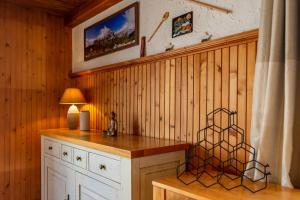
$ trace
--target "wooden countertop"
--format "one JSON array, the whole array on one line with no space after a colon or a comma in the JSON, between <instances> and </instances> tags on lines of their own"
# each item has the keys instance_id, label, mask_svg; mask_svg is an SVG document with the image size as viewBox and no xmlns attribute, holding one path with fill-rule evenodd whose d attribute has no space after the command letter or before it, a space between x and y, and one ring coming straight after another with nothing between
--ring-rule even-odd
<instances>
[{"instance_id":1,"label":"wooden countertop","mask_svg":"<svg viewBox=\"0 0 300 200\"><path fill-rule=\"evenodd\" d=\"M119 135L116 137L110 137L104 136L100 133L95 131L84 131L64 129L49 129L40 131L41 135L42 135L67 142L102 151L129 158L135 158L165 153L188 149L189 145L188 143L175 141L171 140L160 139L142 136L130 135Z\"/></svg>"},{"instance_id":2,"label":"wooden countertop","mask_svg":"<svg viewBox=\"0 0 300 200\"><path fill-rule=\"evenodd\" d=\"M291 189L283 187L279 185L269 183L267 188L256 193L253 193L241 187L228 191L220 186L216 185L209 188L204 187L200 183L196 182L189 185L186 185L179 180L174 176L166 177L159 180L153 181L153 186L168 191L178 194L190 199L203 200L254 200L252 199L259 200L300 200L300 189Z\"/></svg>"}]
</instances>

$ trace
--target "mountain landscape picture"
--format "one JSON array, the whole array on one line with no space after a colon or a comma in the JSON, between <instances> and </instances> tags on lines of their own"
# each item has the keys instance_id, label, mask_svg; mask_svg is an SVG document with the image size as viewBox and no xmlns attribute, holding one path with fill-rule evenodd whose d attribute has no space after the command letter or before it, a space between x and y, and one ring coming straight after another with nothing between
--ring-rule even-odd
<instances>
[{"instance_id":1,"label":"mountain landscape picture","mask_svg":"<svg viewBox=\"0 0 300 200\"><path fill-rule=\"evenodd\" d=\"M139 44L139 33L138 26L139 22L138 15L138 3L134 3L113 15L89 27L84 30L84 59L88 60L107 54L120 50L131 47Z\"/></svg>"}]
</instances>

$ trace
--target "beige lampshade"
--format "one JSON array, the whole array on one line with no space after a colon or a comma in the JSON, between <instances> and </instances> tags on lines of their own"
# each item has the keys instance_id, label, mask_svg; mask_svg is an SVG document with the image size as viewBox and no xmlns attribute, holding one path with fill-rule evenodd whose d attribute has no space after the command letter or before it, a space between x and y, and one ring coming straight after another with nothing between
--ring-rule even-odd
<instances>
[{"instance_id":1,"label":"beige lampshade","mask_svg":"<svg viewBox=\"0 0 300 200\"><path fill-rule=\"evenodd\" d=\"M86 104L86 101L80 89L76 88L67 88L64 92L62 97L60 101L60 104Z\"/></svg>"}]
</instances>

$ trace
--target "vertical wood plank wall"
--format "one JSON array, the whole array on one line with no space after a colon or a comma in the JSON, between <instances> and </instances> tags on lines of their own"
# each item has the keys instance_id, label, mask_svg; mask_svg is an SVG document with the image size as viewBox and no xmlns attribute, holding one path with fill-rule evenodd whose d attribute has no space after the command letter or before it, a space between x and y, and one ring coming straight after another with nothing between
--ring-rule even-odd
<instances>
[{"instance_id":1,"label":"vertical wood plank wall","mask_svg":"<svg viewBox=\"0 0 300 200\"><path fill-rule=\"evenodd\" d=\"M101 130L107 128L108 118L108 113L112 111L116 112L119 125L119 132L126 134L134 134L192 142L196 141L196 132L206 126L206 114L217 108L222 107L238 112L237 122L239 126L245 129L248 135L250 127L252 99L252 86L255 64L257 40L257 30L201 44L181 50L179 54L168 53L134 61L122 63L127 66L115 65L111 70L97 71L73 79L73 85L86 90L90 104L84 108L91 110L91 128ZM221 123L227 123L224 116L220 116L217 120Z\"/></svg>"},{"instance_id":2,"label":"vertical wood plank wall","mask_svg":"<svg viewBox=\"0 0 300 200\"><path fill-rule=\"evenodd\" d=\"M65 107L59 105L59 99L65 87L67 87L69 65L71 65L71 43L69 30L64 27L64 23L62 18L50 15L38 10L34 10L16 7L16 6L0 2L0 96L0 200L29 200L40 199L40 139L38 130L48 128L56 128L61 126L65 126L65 119L66 111Z\"/></svg>"}]
</instances>

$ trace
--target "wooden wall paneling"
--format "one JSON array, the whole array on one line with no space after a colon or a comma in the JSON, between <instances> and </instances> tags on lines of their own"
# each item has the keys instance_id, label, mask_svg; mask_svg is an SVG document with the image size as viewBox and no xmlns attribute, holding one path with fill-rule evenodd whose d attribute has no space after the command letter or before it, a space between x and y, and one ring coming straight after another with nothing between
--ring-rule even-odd
<instances>
[{"instance_id":1,"label":"wooden wall paneling","mask_svg":"<svg viewBox=\"0 0 300 200\"><path fill-rule=\"evenodd\" d=\"M95 127L97 130L101 130L103 128L99 128L101 127L100 121L101 123L101 108L102 108L100 99L101 87L101 73L97 73L99 74L95 74L94 86L95 88L95 105L91 105L94 106L96 120L95 123Z\"/></svg>"},{"instance_id":2,"label":"wooden wall paneling","mask_svg":"<svg viewBox=\"0 0 300 200\"><path fill-rule=\"evenodd\" d=\"M94 114L93 119L94 117L94 129L99 130L99 116L100 116L98 108L100 107L99 105L99 101L98 92L100 85L98 84L99 80L99 74L94 74L92 84L94 88L94 95L95 101L94 99L95 105L91 104L90 104L93 110Z\"/></svg>"},{"instance_id":3,"label":"wooden wall paneling","mask_svg":"<svg viewBox=\"0 0 300 200\"><path fill-rule=\"evenodd\" d=\"M170 89L171 91L170 82L170 78L171 72L170 70L171 64L169 59L165 61L165 76L161 78L164 79L164 116L164 138L169 139L170 137Z\"/></svg>"},{"instance_id":4,"label":"wooden wall paneling","mask_svg":"<svg viewBox=\"0 0 300 200\"><path fill-rule=\"evenodd\" d=\"M88 96L88 98L92 99L93 103L94 101L96 106L95 88L96 89L94 85L93 84L95 74L92 74L88 76L87 85L86 83L87 88L91 88L92 89L87 89L88 91L88 95L85 96ZM96 123L94 117L95 117L95 113L94 106L93 106L90 104L86 104L85 106L84 104L80 110L83 110L83 108L86 108L91 111L90 116L91 128L95 129L94 128L96 127Z\"/></svg>"},{"instance_id":5,"label":"wooden wall paneling","mask_svg":"<svg viewBox=\"0 0 300 200\"><path fill-rule=\"evenodd\" d=\"M133 134L133 126L135 122L134 115L134 110L136 106L135 103L136 98L135 97L135 86L134 79L135 77L134 66L131 66L129 72L130 81L129 85L130 83L129 89L130 87L129 98L130 96L129 103L130 107L129 108L129 133L132 134Z\"/></svg>"},{"instance_id":6,"label":"wooden wall paneling","mask_svg":"<svg viewBox=\"0 0 300 200\"><path fill-rule=\"evenodd\" d=\"M108 82L107 87L107 102L108 106L106 116L106 127L108 126L109 122L109 115L112 110L113 110L113 71L109 71L107 74L107 78ZM131 97L131 94L129 94L129 97ZM129 70L131 69L130 67Z\"/></svg>"},{"instance_id":7,"label":"wooden wall paneling","mask_svg":"<svg viewBox=\"0 0 300 200\"><path fill-rule=\"evenodd\" d=\"M54 100L51 98L54 94L53 95L53 91L55 87L55 81L56 77L52 77L53 74L55 70L54 68L55 66L54 60L47 56L47 65L52 66L54 66L50 68L46 68L46 90L47 114L47 118L49 118L49 120L47 120L47 127L54 128L55 126L54 112L53 103ZM56 42L55 39L55 28L53 22L54 18L49 15L47 17L50 23L51 24L47 26L47 33L52 32L53 34L53 36L47 38L49 42L53 44ZM53 46L49 46L48 48L47 46L47 52L50 56L54 56L54 48ZM25 70L29 68L29 66L28 65L25 69ZM26 82L24 85L26 86ZM26 38L25 41L27 41ZM25 107L27 107L26 104ZM28 21L27 24L29 23Z\"/></svg>"},{"instance_id":8,"label":"wooden wall paneling","mask_svg":"<svg viewBox=\"0 0 300 200\"><path fill-rule=\"evenodd\" d=\"M103 129L102 122L102 108L103 110L102 101L102 91L103 93L102 86L103 88L102 81L102 73L98 73L96 79L95 83L97 88L96 93L97 103L95 107L96 111L97 111L96 128L97 130L101 130Z\"/></svg>"},{"instance_id":9,"label":"wooden wall paneling","mask_svg":"<svg viewBox=\"0 0 300 200\"><path fill-rule=\"evenodd\" d=\"M132 134L140 135L139 129L139 125L138 108L138 90L139 82L138 77L139 69L139 65L136 65L134 68L134 93L133 98L134 96L133 113L133 127Z\"/></svg>"},{"instance_id":10,"label":"wooden wall paneling","mask_svg":"<svg viewBox=\"0 0 300 200\"><path fill-rule=\"evenodd\" d=\"M38 107L36 106L38 103L38 95L39 91L37 75L38 70L38 66L41 64L39 60L39 43L33 40L31 49L32 47L31 63L32 67L31 80L31 85L30 87L32 88L36 87L36 89L32 91L31 104L32 112L31 121L32 119L31 128L32 136L31 141L30 152L32 153L31 158L31 166L33 166L33 163L38 163L40 159L40 152L38 148L40 147L38 140L39 136L37 127L37 123L38 119L37 117ZM31 188L30 193L30 199L39 198L36 194L39 194L39 185L33 180L39 180L39 174L35 172L33 167L30 167L30 175L29 175L31 179L30 184ZM33 27L30 27L32 37L34 38L38 38L39 41L41 41L41 34L39 27L38 25L37 30L33 31ZM31 20L36 20L38 24L40 25L40 21L39 23L37 19L35 19L34 15L31 15ZM37 63L37 65L33 65L35 59ZM38 14L38 17L40 17L40 14ZM63 42L61 40L61 38L59 42Z\"/></svg>"},{"instance_id":11,"label":"wooden wall paneling","mask_svg":"<svg viewBox=\"0 0 300 200\"><path fill-rule=\"evenodd\" d=\"M119 87L120 88L119 95L119 101L120 105L119 106L120 113L118 113L119 117L119 128L120 132L122 132L123 134L124 128L124 115L123 117L124 113L124 69L120 69L119 76L120 74Z\"/></svg>"},{"instance_id":12,"label":"wooden wall paneling","mask_svg":"<svg viewBox=\"0 0 300 200\"><path fill-rule=\"evenodd\" d=\"M66 113L62 113L67 109L59 107L59 98L67 82L68 71L71 62L69 49L63 45L70 45L69 33L64 26L63 19L45 13L36 9L25 9L8 3L0 2L0 24L2 28L0 31L0 72L1 76L0 83L1 120L0 125L1 129L0 136L0 199L10 200L21 199L40 199L40 141L38 130L47 128L56 127L65 124L65 117Z\"/></svg>"},{"instance_id":13,"label":"wooden wall paneling","mask_svg":"<svg viewBox=\"0 0 300 200\"><path fill-rule=\"evenodd\" d=\"M5 139L4 141L5 135L4 136L4 131L3 129L0 135L0 163L5 163L4 156L5 156L4 152L5 146ZM3 174L0 178L0 195L1 199L4 199L5 189L5 179L4 172ZM5 87L1 87L0 89L1 89L0 104L0 109L3 110L4 108L5 99L3 94L4 94ZM1 67L0 69L1 77L0 82L0 86L5 85L5 67ZM1 112L0 116L1 118L0 123L0 127L3 127L4 129L4 112ZM4 28L4 16L2 15L0 15L0 26ZM5 65L5 61L4 58L1 58L0 61L0 65L3 66ZM0 50L1 52L5 52L5 45L0 45ZM5 171L5 165L0 165L0 171L3 172ZM0 31L0 38L5 38L4 31ZM4 6L1 6L0 8L0 12L3 13L4 13Z\"/></svg>"},{"instance_id":14,"label":"wooden wall paneling","mask_svg":"<svg viewBox=\"0 0 300 200\"><path fill-rule=\"evenodd\" d=\"M121 70L118 70L117 77L117 114L116 112L118 119L119 122L118 127L119 125L118 129L120 129L120 123L122 123L122 108L121 93L121 79L122 81L121 74Z\"/></svg>"},{"instance_id":15,"label":"wooden wall paneling","mask_svg":"<svg viewBox=\"0 0 300 200\"><path fill-rule=\"evenodd\" d=\"M207 110L206 115L214 110L214 87L215 83L214 70L214 51L209 51L207 55L207 91L206 108ZM215 139L209 130L208 133L208 140L213 143L215 142ZM213 119L211 118L206 119L208 120L213 123Z\"/></svg>"},{"instance_id":16,"label":"wooden wall paneling","mask_svg":"<svg viewBox=\"0 0 300 200\"><path fill-rule=\"evenodd\" d=\"M131 66L129 69L129 134L133 134L133 126L135 122L134 121L134 108L136 107L135 102L135 86L134 82L135 74L134 67L136 66Z\"/></svg>"},{"instance_id":17,"label":"wooden wall paneling","mask_svg":"<svg viewBox=\"0 0 300 200\"><path fill-rule=\"evenodd\" d=\"M126 134L138 134L153 137L181 140L195 143L198 130L206 127L206 115L210 112L217 108L222 107L241 113L235 121L243 128L249 128L250 118L248 111L251 107L252 89L253 74L255 65L256 46L257 38L251 38L230 43L219 43L222 45L211 48L203 49L196 52L177 54L173 57L159 57L155 60L151 60L143 62L134 61L131 65L116 67L106 71L96 71L91 74L102 74L91 78L96 79L100 79L103 81L95 81L86 88L94 94L94 90L88 87L97 87L93 84L101 84L103 89L100 90L101 95L94 95L92 101L92 110L97 110L100 106L105 117L100 121L106 121L101 123L103 128L107 126L108 113L114 110L117 114L120 125L120 132ZM215 117L215 123L220 126L228 125L228 121L225 115L220 115ZM96 111L93 111L93 123L97 123L98 117ZM81 82L88 75L76 78ZM230 132L232 140L236 141L235 134ZM218 138L210 137L212 142ZM186 52L190 52L188 48Z\"/></svg>"},{"instance_id":18,"label":"wooden wall paneling","mask_svg":"<svg viewBox=\"0 0 300 200\"><path fill-rule=\"evenodd\" d=\"M185 56L183 56L181 62L181 73L178 73L178 76L181 76L181 86L180 90L181 98L180 104L181 102L180 109L181 109L180 116L180 123L177 124L181 127L179 127L180 133L179 132L180 138L178 139L185 141L187 138L187 112L188 102L187 104L188 96L188 68L187 57ZM179 116L178 114L176 117Z\"/></svg>"},{"instance_id":19,"label":"wooden wall paneling","mask_svg":"<svg viewBox=\"0 0 300 200\"><path fill-rule=\"evenodd\" d=\"M194 118L193 120L194 114L194 59L195 55L190 55L188 56L187 71L187 131L186 140L191 143L193 142L193 128Z\"/></svg>"},{"instance_id":20,"label":"wooden wall paneling","mask_svg":"<svg viewBox=\"0 0 300 200\"><path fill-rule=\"evenodd\" d=\"M2 161L2 172L9 172L7 173L3 173L2 178L1 176L2 182L1 189L2 189L1 193L3 198L9 198L9 188L7 187L9 184L9 175L10 177L8 161L9 163L9 133L7 123L8 125L7 113L8 115L9 110L7 110L7 103L9 99L8 96L8 92L10 88L10 85L8 81L9 66L8 68L10 58L8 58L10 51L9 52L10 47L8 41L9 43L9 39L7 35L3 35L3 39L4 47L2 51L3 55L3 68L1 71L1 78L3 86L5 85L7 87L2 87L1 104L2 108L1 117L1 121L4 121L1 125L2 128L1 133L2 131L2 136L1 141L3 142L1 146L4 149L0 149L3 153L1 157ZM3 19L3 26L4 31L9 31L8 29L8 25L4 20L6 19ZM1 10L4 13L6 18L8 14L5 8Z\"/></svg>"},{"instance_id":21,"label":"wooden wall paneling","mask_svg":"<svg viewBox=\"0 0 300 200\"><path fill-rule=\"evenodd\" d=\"M25 157L25 143L26 145L25 134L23 133L27 133L23 130L25 129L24 123L25 125L24 121L26 113L26 109L24 101L25 102L26 102L25 87L26 87L24 78L22 78L20 79L21 85L20 83L21 91L20 95L21 97L20 116L20 135L21 145L18 147L21 149L20 154L21 154L20 159L21 160L20 165L20 169L24 169ZM20 190L19 190L24 196L25 194L23 181L25 177L24 176L23 170L20 170L20 174L19 174L21 178L20 181ZM23 62L20 70L22 75L26 75L25 71L26 67L26 62ZM26 33L26 24L25 19L26 21L25 12L24 15L24 20L23 25L24 23L24 28L23 33ZM26 52L22 57L21 55L21 59L24 60L26 59ZM25 37L23 37L22 40L24 41L22 45L22 46L26 46L25 41ZM8 57L6 56L5 56L6 58Z\"/></svg>"},{"instance_id":22,"label":"wooden wall paneling","mask_svg":"<svg viewBox=\"0 0 300 200\"><path fill-rule=\"evenodd\" d=\"M226 48L222 48L222 86L221 84L222 90L222 95L221 99L222 103L222 108L229 108L229 75L230 65L229 67L230 61L229 63L230 59L229 47L224 47ZM227 115L223 113L221 113L221 127L225 128L228 127L229 120ZM227 136L227 140L228 142L229 138L228 130L226 130ZM229 145L227 145L227 148L229 148ZM226 156L229 156L229 152L228 155Z\"/></svg>"},{"instance_id":23,"label":"wooden wall paneling","mask_svg":"<svg viewBox=\"0 0 300 200\"><path fill-rule=\"evenodd\" d=\"M12 57L11 53L15 50L15 41L13 40L14 34L11 35L5 37L5 38L8 45L9 46L5 45L7 47L6 50L7 51L4 55L7 59L5 63L4 68L5 70L3 75L2 73L2 77L4 75L6 87L4 91L4 106L5 106L2 110L5 118L5 115L8 119L8 120L4 126L4 145L5 171L10 172L13 166L13 161L10 166L9 164L8 164L11 157L14 156L14 152L13 145L10 140L14 138L14 135L12 131L11 133L11 124L13 120L13 116L10 116L9 113L14 111L14 108L11 107L11 104L14 103L13 94L11 91L14 86L14 84L11 80L14 69L10 69L9 66L11 65L12 61ZM6 185L4 186L9 186L10 180L14 181L12 179L13 173L8 173L4 174L4 180ZM5 26L4 27L5 31L15 31L16 26L15 25L11 27L7 25ZM4 197L10 197L10 193L11 189L8 187L5 193ZM11 16L12 18L11 13L7 13L10 18Z\"/></svg>"},{"instance_id":24,"label":"wooden wall paneling","mask_svg":"<svg viewBox=\"0 0 300 200\"><path fill-rule=\"evenodd\" d=\"M214 77L215 81L214 88L214 109L221 108L222 92L222 50L220 49L216 50L215 51L214 70ZM216 115L214 123L220 127L221 127L221 115Z\"/></svg>"},{"instance_id":25,"label":"wooden wall paneling","mask_svg":"<svg viewBox=\"0 0 300 200\"><path fill-rule=\"evenodd\" d=\"M247 44L247 87L247 106L246 110L247 114L246 133L247 141L250 141L250 131L251 125L252 107L253 87L254 76L255 68L254 68L256 60L256 52L257 46L256 42L252 42Z\"/></svg>"},{"instance_id":26,"label":"wooden wall paneling","mask_svg":"<svg viewBox=\"0 0 300 200\"><path fill-rule=\"evenodd\" d=\"M154 137L155 135L155 100L156 102L155 96L156 90L155 85L156 83L155 78L156 72L155 63L152 62L151 64L150 71L150 82L151 86L150 91L150 131L149 129L150 133L149 136Z\"/></svg>"},{"instance_id":27,"label":"wooden wall paneling","mask_svg":"<svg viewBox=\"0 0 300 200\"><path fill-rule=\"evenodd\" d=\"M130 92L129 87L130 89L130 79L129 68L126 68L124 71L124 77L125 79L124 88L125 86L124 91L126 95L124 95L125 107L125 116L123 116L124 118L125 129L125 133L129 133L130 132L129 129L130 117L129 119L130 102L130 95L129 97Z\"/></svg>"},{"instance_id":28,"label":"wooden wall paneling","mask_svg":"<svg viewBox=\"0 0 300 200\"><path fill-rule=\"evenodd\" d=\"M150 131L151 118L150 114L151 110L151 95L150 97L151 91L151 73L150 75L151 69L151 65L149 64L147 64L146 69L147 82L146 83L147 90L146 91L146 113L145 111L146 116L145 121L146 119L146 136L151 136Z\"/></svg>"},{"instance_id":29,"label":"wooden wall paneling","mask_svg":"<svg viewBox=\"0 0 300 200\"><path fill-rule=\"evenodd\" d=\"M178 102L180 98L180 96L175 97L176 93L176 82L178 85L177 81L178 81L181 79L177 80L175 74L176 76L176 61L175 59L171 59L170 72L170 109L169 115L170 117L170 121L169 125L170 129L170 139L174 140L175 138L175 117L176 114L175 113L176 106L175 101L176 98Z\"/></svg>"},{"instance_id":30,"label":"wooden wall paneling","mask_svg":"<svg viewBox=\"0 0 300 200\"><path fill-rule=\"evenodd\" d=\"M107 107L106 104L106 88L107 90L106 85L106 73L102 72L101 75L101 87L102 85L101 94L101 103L102 109L101 107L102 116L101 120L102 120L101 122L102 130L106 129L106 125L105 121L106 123L105 112Z\"/></svg>"},{"instance_id":31,"label":"wooden wall paneling","mask_svg":"<svg viewBox=\"0 0 300 200\"><path fill-rule=\"evenodd\" d=\"M100 129L98 130L103 130L105 129L104 125L103 121L104 123L104 94L103 96L104 88L104 82L103 73L99 73L99 88L98 92L99 102L99 107L96 109L99 109L99 121L98 121Z\"/></svg>"},{"instance_id":32,"label":"wooden wall paneling","mask_svg":"<svg viewBox=\"0 0 300 200\"><path fill-rule=\"evenodd\" d=\"M105 100L105 111L104 115L105 119L104 127L107 127L104 129L107 129L108 122L108 118L110 107L110 90L111 92L110 86L111 82L110 84L110 72L106 72L105 75L105 94L104 92Z\"/></svg>"},{"instance_id":33,"label":"wooden wall paneling","mask_svg":"<svg viewBox=\"0 0 300 200\"><path fill-rule=\"evenodd\" d=\"M129 128L131 128L130 124L132 123L131 118L131 114L130 116L132 103L131 98L132 98L131 93L131 83L132 85L131 80L131 68L127 68L129 69L126 69L126 76L127 82L126 80L127 92L126 94L127 98L127 111L126 109L127 117L127 122L126 129L127 127L126 133L130 134L131 133L131 129Z\"/></svg>"},{"instance_id":34,"label":"wooden wall paneling","mask_svg":"<svg viewBox=\"0 0 300 200\"><path fill-rule=\"evenodd\" d=\"M144 66L140 65L138 67L138 73L137 77L138 83L138 105L137 103L138 107L137 109L138 121L138 130L140 136L142 133L142 105L143 95L142 97L143 93L143 67Z\"/></svg>"},{"instance_id":35,"label":"wooden wall paneling","mask_svg":"<svg viewBox=\"0 0 300 200\"><path fill-rule=\"evenodd\" d=\"M39 89L39 94L37 97L41 105L39 106L38 107L38 116L37 120L38 126L38 130L40 130L46 128L46 116L47 114L46 109L47 111L46 104L46 68L47 62L45 54L46 54L45 50L47 45L47 30L46 26L47 16L41 13L41 15L39 19L43 19L41 21L40 29L41 27L41 41L39 42L40 46L39 50L40 54L40 65L38 68L37 75L39 79L38 87ZM40 170L37 170L36 173L38 177L39 178L35 179L37 185L35 190L39 191L35 194L37 199L40 197L41 193L41 185L40 187L41 179L41 175ZM41 145L39 141L36 149L41 149ZM36 150L39 152L40 154L40 150ZM65 65L66 61L64 61Z\"/></svg>"},{"instance_id":36,"label":"wooden wall paneling","mask_svg":"<svg viewBox=\"0 0 300 200\"><path fill-rule=\"evenodd\" d=\"M154 135L157 138L161 137L160 136L160 122L159 118L160 112L160 66L161 68L160 62L156 62L155 65L155 96L154 100L155 98L154 104L155 102L155 108L154 113L155 111L154 117L155 115L154 123L154 127L155 127L153 136Z\"/></svg>"},{"instance_id":37,"label":"wooden wall paneling","mask_svg":"<svg viewBox=\"0 0 300 200\"><path fill-rule=\"evenodd\" d=\"M32 106L31 103L32 96L31 83L31 75L33 71L32 62L32 58L33 54L32 41L33 40L32 29L33 24L29 23L31 22L36 23L32 18L32 14L28 12L28 15L26 19L26 34L29 36L25 39L26 41L26 59L25 61L27 65L25 71L26 69L25 77L26 75L25 84L25 91L26 97L25 104L26 112L24 121L25 127L25 161L24 163L26 167L24 167L24 186L28 185L32 186L31 185L31 175L30 177L31 163L32 158L31 155L32 153L30 149L32 144L32 134L26 134L28 133L32 133L31 126L31 116L33 112ZM24 193L25 199L31 199L31 189L27 189L24 187ZM53 38L57 37L56 36L56 33L53 28ZM55 124L54 120L51 120L52 124ZM50 23L52 28L54 23ZM51 111L54 115L54 109L52 110ZM53 104L51 104L51 108L52 108ZM52 60L53 62L54 64L54 60Z\"/></svg>"},{"instance_id":38,"label":"wooden wall paneling","mask_svg":"<svg viewBox=\"0 0 300 200\"><path fill-rule=\"evenodd\" d=\"M199 131L200 127L200 53L199 55L198 53L194 55L194 73L193 78L194 76L194 81L193 90L194 88L193 95L194 99L193 100L193 109L194 107L193 114L193 129L192 138L192 142L196 142L197 140L197 132Z\"/></svg>"},{"instance_id":39,"label":"wooden wall paneling","mask_svg":"<svg viewBox=\"0 0 300 200\"><path fill-rule=\"evenodd\" d=\"M221 49L217 49L219 50L215 50L214 55L214 104L214 109L221 108L221 103L222 97L221 99L222 85L222 53ZM221 127L221 114L217 114L214 119L214 123L218 126ZM217 155L221 157L222 159L224 162L224 160L222 157L224 154L225 153L221 150L223 149L217 149L216 154ZM214 141L218 141L220 139L218 135L215 135Z\"/></svg>"},{"instance_id":40,"label":"wooden wall paneling","mask_svg":"<svg viewBox=\"0 0 300 200\"><path fill-rule=\"evenodd\" d=\"M108 105L107 120L108 120L107 123L108 126L109 122L110 112L114 111L114 71L109 71L108 74L109 83L108 92L108 103L109 107ZM131 98L131 95L130 96Z\"/></svg>"},{"instance_id":41,"label":"wooden wall paneling","mask_svg":"<svg viewBox=\"0 0 300 200\"><path fill-rule=\"evenodd\" d=\"M103 125L103 130L106 129L107 129L107 122L108 124L107 118L108 106L109 108L108 99L108 89L109 91L108 84L109 84L108 77L108 72L104 72L102 73L103 83L103 89L102 93L103 97L103 120L102 127Z\"/></svg>"},{"instance_id":42,"label":"wooden wall paneling","mask_svg":"<svg viewBox=\"0 0 300 200\"><path fill-rule=\"evenodd\" d=\"M164 60L160 62L160 66L158 70L160 70L159 83L159 127L160 133L159 137L161 138L165 138L165 114L165 97L166 91L165 91L166 73L165 75L166 67L166 61Z\"/></svg>"},{"instance_id":43,"label":"wooden wall paneling","mask_svg":"<svg viewBox=\"0 0 300 200\"><path fill-rule=\"evenodd\" d=\"M100 98L101 100L102 86L102 82L101 84L102 79L102 75L100 72L97 77L96 83L97 89L96 93L97 99L98 99L96 108L97 112L97 124L96 129L98 130L102 130L103 128L101 123L102 119L102 106L101 102Z\"/></svg>"},{"instance_id":44,"label":"wooden wall paneling","mask_svg":"<svg viewBox=\"0 0 300 200\"><path fill-rule=\"evenodd\" d=\"M244 127L246 129L246 120L247 98L246 94L247 86L247 54L247 45L245 44L240 44L238 47L238 79L237 98L237 113L238 111L237 123L240 127ZM239 135L238 138L240 140L243 138L239 138Z\"/></svg>"},{"instance_id":45,"label":"wooden wall paneling","mask_svg":"<svg viewBox=\"0 0 300 200\"><path fill-rule=\"evenodd\" d=\"M21 167L21 159L20 155L16 149L21 146L20 139L20 135L18 123L20 122L20 117L19 113L21 109L20 105L22 100L20 97L20 88L19 90L21 79L21 75L20 70L22 64L21 60L17 60L15 64L20 69L14 68L12 68L11 79L17 81L11 81L11 88L12 92L11 101L11 106L10 104L11 109L10 113L12 113L10 117L11 121L10 122L10 128L11 136L10 140L11 144L10 148L11 158L14 158L10 166L10 180L11 184L17 188L10 187L9 194L11 195L10 199L14 198L17 199L21 197L13 191L20 191L20 170L14 170ZM22 55L22 35L16 33L24 32L23 30L24 26L18 21L14 21L15 24L10 27L15 27L11 36L16 39L10 42L15 42L15 44L11 46L14 47L14 53L17 55Z\"/></svg>"},{"instance_id":46,"label":"wooden wall paneling","mask_svg":"<svg viewBox=\"0 0 300 200\"><path fill-rule=\"evenodd\" d=\"M119 131L120 129L121 131L121 126L122 122L123 118L122 113L123 107L122 103L123 105L123 101L122 92L123 92L121 88L122 88L123 83L122 70L120 69L118 73L118 77L119 77L118 81L117 85L118 83L118 94L117 92L118 96L118 117L119 121L121 124L118 124Z\"/></svg>"},{"instance_id":47,"label":"wooden wall paneling","mask_svg":"<svg viewBox=\"0 0 300 200\"><path fill-rule=\"evenodd\" d=\"M141 133L142 135L146 135L146 104L147 98L146 94L147 88L147 69L146 65L143 65L141 66L142 70L142 97L141 114Z\"/></svg>"},{"instance_id":48,"label":"wooden wall paneling","mask_svg":"<svg viewBox=\"0 0 300 200\"><path fill-rule=\"evenodd\" d=\"M206 127L206 122L207 106L207 52L203 52L202 54L201 52L200 62L201 60L200 69L200 130ZM204 138L199 138L202 139Z\"/></svg>"},{"instance_id":49,"label":"wooden wall paneling","mask_svg":"<svg viewBox=\"0 0 300 200\"><path fill-rule=\"evenodd\" d=\"M112 110L110 110L116 113L116 118L119 122L119 118L118 114L119 116L118 108L117 89L118 91L117 85L118 79L117 81L118 77L117 76L118 70L116 70L112 72L113 80L113 93L112 106Z\"/></svg>"},{"instance_id":50,"label":"wooden wall paneling","mask_svg":"<svg viewBox=\"0 0 300 200\"><path fill-rule=\"evenodd\" d=\"M181 139L180 135L181 131L181 97L181 92L182 82L181 84L182 78L181 74L182 72L182 68L181 66L182 62L182 58L176 58L175 71L175 95L174 99L175 103L175 138L176 140L180 140Z\"/></svg>"},{"instance_id":51,"label":"wooden wall paneling","mask_svg":"<svg viewBox=\"0 0 300 200\"><path fill-rule=\"evenodd\" d=\"M127 90L126 97L127 95L126 102L127 102L126 115L127 126L126 127L127 129L125 133L131 134L131 128L132 118L131 116L132 102L133 104L132 99L133 99L132 94L132 79L131 81L132 75L130 67L129 69L126 69L126 82Z\"/></svg>"},{"instance_id":52,"label":"wooden wall paneling","mask_svg":"<svg viewBox=\"0 0 300 200\"><path fill-rule=\"evenodd\" d=\"M229 79L230 77L229 84L229 110L233 111L237 111L237 87L238 81L237 83L238 69L238 48L237 46L233 46L231 47L230 48L230 61ZM236 144L236 140L235 133L231 132L229 134L230 138L229 138L232 143L232 144ZM236 118L235 116L235 120L237 120Z\"/></svg>"}]
</instances>

